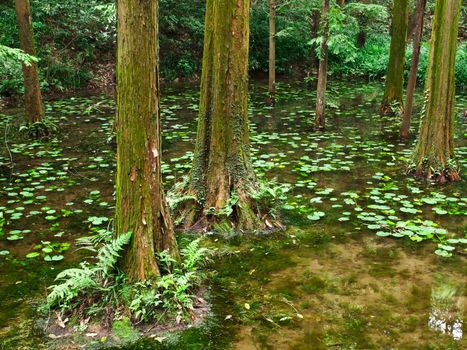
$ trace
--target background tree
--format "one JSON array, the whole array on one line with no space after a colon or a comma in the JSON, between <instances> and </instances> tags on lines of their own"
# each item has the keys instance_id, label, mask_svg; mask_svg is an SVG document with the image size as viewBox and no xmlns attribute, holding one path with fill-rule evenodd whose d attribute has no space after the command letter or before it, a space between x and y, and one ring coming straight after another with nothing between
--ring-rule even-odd
<instances>
[{"instance_id":1,"label":"background tree","mask_svg":"<svg viewBox=\"0 0 467 350\"><path fill-rule=\"evenodd\" d=\"M187 183L181 185L186 198L192 198L183 206L179 206L177 211L178 217L186 229L203 230L220 225L248 231L260 230L273 225L266 214L257 204L254 197L259 188L250 160L248 116L248 65L250 0L207 0L203 64L201 87L199 120L193 167Z\"/></svg>"},{"instance_id":2,"label":"background tree","mask_svg":"<svg viewBox=\"0 0 467 350\"><path fill-rule=\"evenodd\" d=\"M317 92L316 109L316 114L314 124L314 130L323 130L325 127L325 99L327 80L328 49L329 21L328 17L329 9L329 0L323 0L323 8L321 18L321 23L322 39L320 49Z\"/></svg>"},{"instance_id":3,"label":"background tree","mask_svg":"<svg viewBox=\"0 0 467 350\"><path fill-rule=\"evenodd\" d=\"M394 3L392 15L391 36L391 41L389 63L387 68L385 88L381 109L381 113L392 113L392 104L397 103L402 110L403 106L403 92L404 72L406 41L409 11L409 0L394 0Z\"/></svg>"},{"instance_id":4,"label":"background tree","mask_svg":"<svg viewBox=\"0 0 467 350\"><path fill-rule=\"evenodd\" d=\"M436 4L433 22L426 86L426 104L419 131L418 139L413 156L413 166L416 176L423 176L429 179L434 179L442 183L447 180L456 181L460 179L454 161L454 117L455 95L455 81L454 72L458 29L461 7L461 0L438 0Z\"/></svg>"},{"instance_id":5,"label":"background tree","mask_svg":"<svg viewBox=\"0 0 467 350\"><path fill-rule=\"evenodd\" d=\"M29 61L22 64L24 87L24 100L26 116L29 123L40 122L43 118L44 112L42 104L42 100L37 65L35 61ZM31 56L35 56L34 40L31 14L29 0L16 0L15 2L17 22L19 29L20 47L22 51Z\"/></svg>"},{"instance_id":6,"label":"background tree","mask_svg":"<svg viewBox=\"0 0 467 350\"><path fill-rule=\"evenodd\" d=\"M276 69L276 63L275 59L276 53L275 43L276 27L276 0L269 0L269 83L268 87L271 101L274 101L275 97L275 91Z\"/></svg>"},{"instance_id":7,"label":"background tree","mask_svg":"<svg viewBox=\"0 0 467 350\"><path fill-rule=\"evenodd\" d=\"M161 159L159 89L158 63L159 59L158 40L158 2L154 0L118 0L117 89L117 115L116 119L117 139L116 215L115 226L117 236L130 231L133 233L130 243L122 259L122 267L130 281L139 281L156 277L160 274L156 260L156 253L168 249L174 256L178 255L173 226L166 203L161 178Z\"/></svg>"},{"instance_id":8,"label":"background tree","mask_svg":"<svg viewBox=\"0 0 467 350\"><path fill-rule=\"evenodd\" d=\"M311 38L315 38L318 36L319 28L320 16L320 12L317 8L310 11L309 20L309 29ZM319 68L319 60L316 53L316 46L315 41L311 42L310 55L310 72L317 72Z\"/></svg>"},{"instance_id":9,"label":"background tree","mask_svg":"<svg viewBox=\"0 0 467 350\"><path fill-rule=\"evenodd\" d=\"M415 13L416 28L414 30L413 49L410 72L406 92L406 101L400 131L400 136L402 140L407 140L410 132L410 123L413 99L414 92L416 84L420 52L420 46L423 33L423 28L424 16L426 4L426 0L419 0Z\"/></svg>"}]
</instances>

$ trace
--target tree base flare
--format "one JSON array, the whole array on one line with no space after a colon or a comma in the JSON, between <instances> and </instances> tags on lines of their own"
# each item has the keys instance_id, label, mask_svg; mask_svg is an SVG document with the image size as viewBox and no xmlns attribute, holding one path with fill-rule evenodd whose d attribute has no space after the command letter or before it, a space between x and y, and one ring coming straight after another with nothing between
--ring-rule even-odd
<instances>
[{"instance_id":1,"label":"tree base flare","mask_svg":"<svg viewBox=\"0 0 467 350\"><path fill-rule=\"evenodd\" d=\"M184 182L175 187L169 194L169 203L174 213L176 227L185 231L198 232L204 232L213 231L221 233L231 233L237 231L242 233L257 232L271 232L284 229L285 228L276 215L276 210L281 196L283 192L283 188L279 186L275 187L268 187L264 184L260 184L255 190L248 189L244 186L238 186L228 194L228 198L223 201L225 204L221 207L217 208L209 206L205 200L200 200L188 182Z\"/></svg>"},{"instance_id":2,"label":"tree base flare","mask_svg":"<svg viewBox=\"0 0 467 350\"><path fill-rule=\"evenodd\" d=\"M430 168L421 167L417 168L410 168L406 173L411 174L418 178L422 178L426 179L431 182L436 183L443 184L449 182L454 182L461 181L461 178L457 170L451 169L444 169L440 171L433 172Z\"/></svg>"},{"instance_id":3,"label":"tree base flare","mask_svg":"<svg viewBox=\"0 0 467 350\"><path fill-rule=\"evenodd\" d=\"M395 102L392 104L383 103L380 107L380 114L384 116L386 116L403 115L404 111L404 108L402 104L398 102Z\"/></svg>"}]
</instances>

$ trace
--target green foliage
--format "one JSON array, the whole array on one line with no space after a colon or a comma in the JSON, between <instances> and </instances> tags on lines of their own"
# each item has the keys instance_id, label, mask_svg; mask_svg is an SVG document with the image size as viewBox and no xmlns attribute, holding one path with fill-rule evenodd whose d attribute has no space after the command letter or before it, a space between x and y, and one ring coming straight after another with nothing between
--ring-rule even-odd
<instances>
[{"instance_id":1,"label":"green foliage","mask_svg":"<svg viewBox=\"0 0 467 350\"><path fill-rule=\"evenodd\" d=\"M161 68L161 76L167 80L173 80L180 77L192 77L198 75L201 70L201 61L203 46L205 5L205 0L199 0L183 1L175 0L159 0L160 17L160 34L161 60L160 64Z\"/></svg>"},{"instance_id":2,"label":"green foliage","mask_svg":"<svg viewBox=\"0 0 467 350\"><path fill-rule=\"evenodd\" d=\"M158 254L158 263L162 276L155 281L145 281L131 286L128 299L130 300L129 307L133 316L137 321L152 322L156 321L158 322L166 318L175 318L179 322L187 317L187 312L193 310L194 306L195 294L197 290L206 277L206 273L202 270L210 261L209 254L209 250L200 246L200 239L196 239L187 244L185 247L181 248L181 260L175 260L166 250Z\"/></svg>"},{"instance_id":3,"label":"green foliage","mask_svg":"<svg viewBox=\"0 0 467 350\"><path fill-rule=\"evenodd\" d=\"M258 181L259 186L258 189L251 189L251 197L255 200L255 204L260 208L269 208L269 214L274 218L277 214L277 212L282 203L286 200L287 196L286 195L290 188L286 185L278 184L273 181Z\"/></svg>"},{"instance_id":4,"label":"green foliage","mask_svg":"<svg viewBox=\"0 0 467 350\"><path fill-rule=\"evenodd\" d=\"M97 73L96 66L115 62L116 22L116 11L114 1L100 0L61 2L57 0L31 0L31 5L42 89L63 90L85 86ZM373 79L384 77L388 61L390 37L390 16L388 12L389 1L375 1L371 3L347 2L343 8L332 0L329 15L329 74L337 76L354 76ZM200 77L204 29L205 2L201 0L160 0L160 27L161 77L169 81L183 77L187 78ZM308 71L312 43L319 54L319 44L322 39L321 35L313 36L310 30L310 24L313 13L321 13L322 0L284 0L277 2L276 66L279 73L289 72L293 70ZM23 93L21 67L20 62L35 59L26 56L16 49L19 45L14 6L8 2L0 4L0 63L0 94L7 95ZM268 72L268 0L256 0L251 4L249 70ZM457 53L456 80L459 86L466 85L467 77L467 56L464 43L460 43ZM422 46L418 83L423 85L428 58L428 43ZM407 51L406 75L409 70L411 49Z\"/></svg>"},{"instance_id":5,"label":"green foliage","mask_svg":"<svg viewBox=\"0 0 467 350\"><path fill-rule=\"evenodd\" d=\"M35 122L22 125L19 129L19 133L23 133L32 138L45 137L51 136L58 131L58 125L50 120L46 118L42 120Z\"/></svg>"},{"instance_id":6,"label":"green foliage","mask_svg":"<svg viewBox=\"0 0 467 350\"><path fill-rule=\"evenodd\" d=\"M19 49L13 48L6 46L0 44L0 60L4 65L8 64L12 62L15 63L20 62L29 65L33 62L38 62L38 59L35 57L27 54L23 51Z\"/></svg>"},{"instance_id":7,"label":"green foliage","mask_svg":"<svg viewBox=\"0 0 467 350\"><path fill-rule=\"evenodd\" d=\"M109 278L112 277L111 273L115 267L117 259L124 246L128 244L131 237L131 232L118 237L100 248L97 257L97 261L94 265L87 262L82 262L79 268L73 268L62 271L57 275L56 280L62 282L50 287L51 291L47 297L47 303L49 307L57 307L63 311L68 309L72 309L78 301L74 300L80 293L89 294L104 290L109 282Z\"/></svg>"},{"instance_id":8,"label":"green foliage","mask_svg":"<svg viewBox=\"0 0 467 350\"><path fill-rule=\"evenodd\" d=\"M55 0L37 1L31 0L31 7L37 55L40 59L39 63L40 79L43 90L50 88L59 90L82 87L90 80L93 65L98 59L101 63L107 59L113 59L113 54L115 42L115 14L113 1L103 0L75 1L66 2ZM0 3L0 45L16 48L19 47L19 39L14 7L10 2ZM20 64L10 64L6 66L0 66L0 94L21 93L22 74Z\"/></svg>"},{"instance_id":9,"label":"green foliage","mask_svg":"<svg viewBox=\"0 0 467 350\"><path fill-rule=\"evenodd\" d=\"M186 244L181 250L181 260L176 260L166 250L158 254L158 262L162 275L154 281L146 281L133 284L128 284L125 277L116 267L120 253L129 242L131 237L131 232L114 239L109 238L109 231L103 230L98 234L81 240L77 243L97 251L96 263L82 262L79 268L73 268L65 270L58 274L56 280L62 282L50 287L51 291L47 298L47 306L65 312L74 312L84 300L88 303L87 307L90 311L85 315L90 316L103 312L109 303L114 306L115 315L129 312L133 320L139 322L157 322L175 318L179 322L187 318L187 311L193 311L196 291L205 279L207 274L201 269L210 261L207 249L200 246L200 239L194 240Z\"/></svg>"}]
</instances>

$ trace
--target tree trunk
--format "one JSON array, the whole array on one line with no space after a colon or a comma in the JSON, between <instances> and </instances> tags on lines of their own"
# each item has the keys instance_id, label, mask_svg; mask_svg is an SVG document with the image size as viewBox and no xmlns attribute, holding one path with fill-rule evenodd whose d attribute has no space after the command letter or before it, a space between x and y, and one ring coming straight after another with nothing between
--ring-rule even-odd
<instances>
[{"instance_id":1,"label":"tree trunk","mask_svg":"<svg viewBox=\"0 0 467 350\"><path fill-rule=\"evenodd\" d=\"M367 35L365 31L360 31L357 35L357 47L362 48L365 46L366 42Z\"/></svg>"},{"instance_id":2,"label":"tree trunk","mask_svg":"<svg viewBox=\"0 0 467 350\"><path fill-rule=\"evenodd\" d=\"M312 12L310 18L310 37L313 39L317 37L318 35L319 26L320 18L320 12L316 10L312 10ZM318 59L316 53L316 48L315 43L311 44L310 55L310 75L312 74L311 73L318 70Z\"/></svg>"},{"instance_id":3,"label":"tree trunk","mask_svg":"<svg viewBox=\"0 0 467 350\"><path fill-rule=\"evenodd\" d=\"M435 7L426 82L426 102L424 114L421 121L418 140L415 148L411 170L415 171L416 176L422 176L438 182L455 181L460 180L454 161L454 117L455 95L455 77L454 72L458 29L461 6L461 0L438 0Z\"/></svg>"},{"instance_id":4,"label":"tree trunk","mask_svg":"<svg viewBox=\"0 0 467 350\"><path fill-rule=\"evenodd\" d=\"M162 186L161 173L160 111L159 102L158 2L154 0L118 0L117 88L117 115L116 119L117 139L116 213L115 226L117 236L130 231L134 234L121 262L122 268L131 282L155 278L159 273L155 253L168 249L174 256L178 256L172 221L169 215Z\"/></svg>"},{"instance_id":5,"label":"tree trunk","mask_svg":"<svg viewBox=\"0 0 467 350\"><path fill-rule=\"evenodd\" d=\"M185 198L192 198L176 208L177 221L182 223L185 229L200 231L211 229L233 228L244 231L255 231L275 226L268 218L268 214L253 197L259 187L250 161L248 119L248 60L249 38L249 20L250 0L207 0L203 63L197 138L195 150L193 167L187 181L173 191Z\"/></svg>"},{"instance_id":6,"label":"tree trunk","mask_svg":"<svg viewBox=\"0 0 467 350\"><path fill-rule=\"evenodd\" d=\"M317 94L316 109L316 115L314 123L314 130L324 130L325 126L325 97L327 80L328 48L327 41L328 43L328 22L329 4L329 0L324 0L323 4L323 8L321 21L322 25L322 35L323 39L320 48L320 56L318 76Z\"/></svg>"},{"instance_id":7,"label":"tree trunk","mask_svg":"<svg viewBox=\"0 0 467 350\"><path fill-rule=\"evenodd\" d=\"M275 41L276 29L276 0L269 0L269 93L272 104L275 100L275 95L276 71L275 73L276 67L276 45Z\"/></svg>"},{"instance_id":8,"label":"tree trunk","mask_svg":"<svg viewBox=\"0 0 467 350\"><path fill-rule=\"evenodd\" d=\"M23 63L22 65L24 84L24 99L26 116L29 123L38 122L42 120L44 114L40 89L38 70L36 62L31 62L29 63ZM16 0L15 2L17 21L19 29L20 47L24 52L32 56L36 56L34 42L32 23L29 0Z\"/></svg>"},{"instance_id":9,"label":"tree trunk","mask_svg":"<svg viewBox=\"0 0 467 350\"><path fill-rule=\"evenodd\" d=\"M407 140L410 132L410 124L412 107L413 97L417 79L418 64L419 64L420 47L423 31L423 23L426 4L426 0L419 0L415 15L417 24L414 32L413 49L410 72L406 93L406 100L400 132L400 136L402 140Z\"/></svg>"},{"instance_id":10,"label":"tree trunk","mask_svg":"<svg viewBox=\"0 0 467 350\"><path fill-rule=\"evenodd\" d=\"M386 77L385 90L381 108L381 112L384 114L389 114L393 113L391 105L398 104L402 112L403 109L403 92L404 72L406 41L406 36L408 23L409 9L409 0L394 0L394 5L392 17L391 37L391 41L389 61Z\"/></svg>"}]
</instances>

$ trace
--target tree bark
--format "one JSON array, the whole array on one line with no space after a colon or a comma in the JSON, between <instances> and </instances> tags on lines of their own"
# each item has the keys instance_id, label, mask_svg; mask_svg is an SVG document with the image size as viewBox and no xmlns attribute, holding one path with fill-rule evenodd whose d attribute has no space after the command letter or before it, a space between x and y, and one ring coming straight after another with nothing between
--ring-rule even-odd
<instances>
[{"instance_id":1,"label":"tree bark","mask_svg":"<svg viewBox=\"0 0 467 350\"><path fill-rule=\"evenodd\" d=\"M268 218L268 208L264 211L252 196L259 187L250 160L248 121L248 60L249 38L249 20L250 0L207 0L205 34L198 128L193 167L186 182L179 184L178 193L193 199L176 208L177 221L187 230L204 231L212 228L217 229L221 227L233 228L243 231L255 231L270 228L274 225Z\"/></svg>"},{"instance_id":2,"label":"tree bark","mask_svg":"<svg viewBox=\"0 0 467 350\"><path fill-rule=\"evenodd\" d=\"M328 47L328 22L329 4L329 0L324 0L323 5L323 9L321 18L322 28L322 35L323 39L320 48L320 56L318 76L317 92L316 109L316 115L314 123L314 130L324 130L325 126L325 97L327 81Z\"/></svg>"},{"instance_id":3,"label":"tree bark","mask_svg":"<svg viewBox=\"0 0 467 350\"><path fill-rule=\"evenodd\" d=\"M406 39L409 11L409 0L394 0L394 5L392 18L391 37L391 41L389 61L386 77L385 90L381 108L381 112L384 114L389 114L393 113L392 106L395 103L399 104L401 111L403 110L403 91Z\"/></svg>"},{"instance_id":4,"label":"tree bark","mask_svg":"<svg viewBox=\"0 0 467 350\"><path fill-rule=\"evenodd\" d=\"M400 138L403 140L407 140L410 132L410 125L413 97L417 79L418 64L419 64L420 47L423 31L423 23L426 4L426 0L419 0L416 10L415 18L416 22L416 27L414 32L413 49L410 72L406 93L406 100L400 132Z\"/></svg>"},{"instance_id":5,"label":"tree bark","mask_svg":"<svg viewBox=\"0 0 467 350\"><path fill-rule=\"evenodd\" d=\"M460 180L454 159L454 117L455 95L455 77L454 72L458 29L461 7L461 0L438 0L435 7L426 82L426 101L425 110L421 122L418 139L413 156L411 170L415 172L416 176L422 176L441 183Z\"/></svg>"},{"instance_id":6,"label":"tree bark","mask_svg":"<svg viewBox=\"0 0 467 350\"><path fill-rule=\"evenodd\" d=\"M161 157L159 92L158 5L158 0L118 0L117 88L117 114L116 118L117 140L116 212L115 227L117 236L130 231L133 233L131 241L122 258L121 265L128 278L132 282L155 278L160 274L156 260L156 253L168 249L174 256L178 256L173 227L166 203L161 178Z\"/></svg>"},{"instance_id":7,"label":"tree bark","mask_svg":"<svg viewBox=\"0 0 467 350\"><path fill-rule=\"evenodd\" d=\"M26 116L29 123L39 122L43 119L44 113L42 102L38 72L38 70L36 62L22 63L24 86L24 99ZM16 0L15 2L17 21L19 29L20 47L24 52L32 56L36 55L34 44L34 40L30 7L29 0Z\"/></svg>"},{"instance_id":8,"label":"tree bark","mask_svg":"<svg viewBox=\"0 0 467 350\"><path fill-rule=\"evenodd\" d=\"M269 93L272 104L275 100L276 69L276 44L275 40L276 32L276 0L269 0Z\"/></svg>"}]
</instances>

